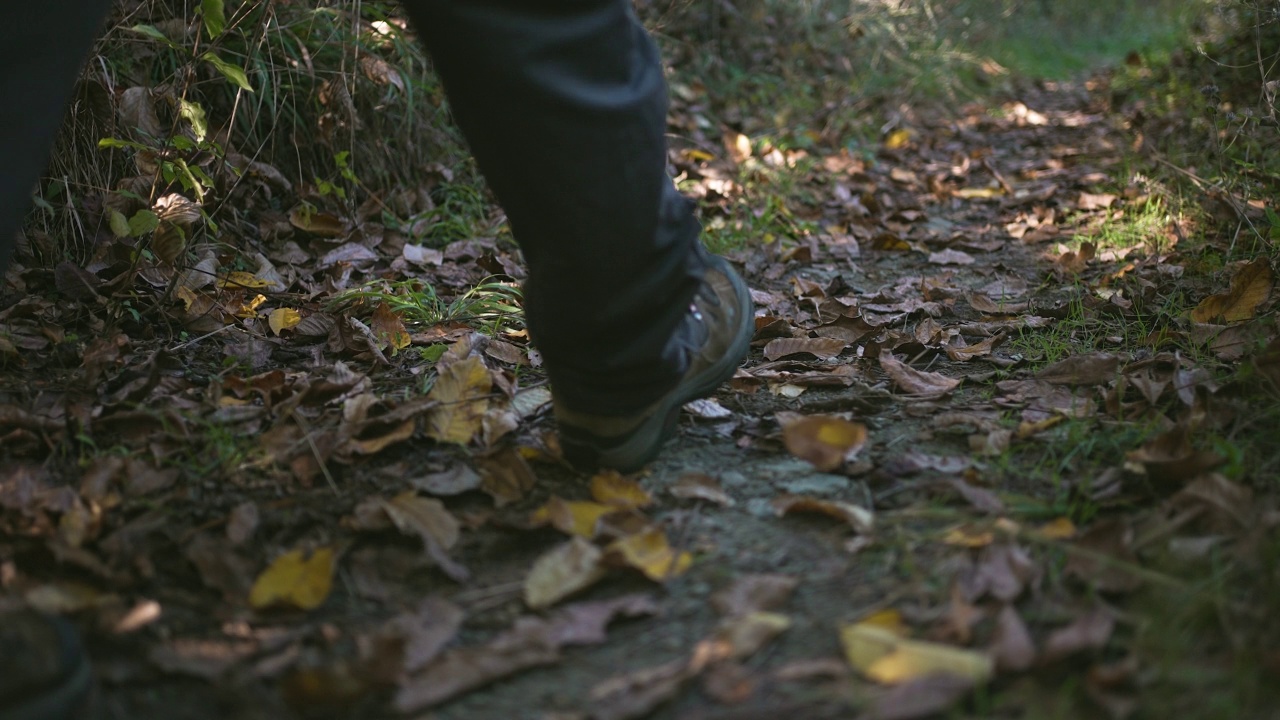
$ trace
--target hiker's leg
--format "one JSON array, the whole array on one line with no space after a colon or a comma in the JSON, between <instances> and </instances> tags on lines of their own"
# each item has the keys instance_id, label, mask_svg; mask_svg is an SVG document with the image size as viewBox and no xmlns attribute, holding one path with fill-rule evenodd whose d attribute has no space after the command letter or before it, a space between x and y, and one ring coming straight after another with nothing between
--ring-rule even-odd
<instances>
[{"instance_id":1,"label":"hiker's leg","mask_svg":"<svg viewBox=\"0 0 1280 720\"><path fill-rule=\"evenodd\" d=\"M58 129L77 76L109 5L106 0L38 0L34 2L0 2L0 159L3 163L0 173L0 276L7 266L13 250L15 234L30 203L30 191L47 163L49 149Z\"/></svg>"},{"instance_id":2,"label":"hiker's leg","mask_svg":"<svg viewBox=\"0 0 1280 720\"><path fill-rule=\"evenodd\" d=\"M672 338L705 271L706 260L691 202L677 193L666 173L666 88L656 47L632 14L629 0L403 0L445 84L452 109L487 180L503 206L527 261L526 308L533 339L543 354L559 403L583 412L618 416L641 409L677 383L686 363Z\"/></svg>"}]
</instances>

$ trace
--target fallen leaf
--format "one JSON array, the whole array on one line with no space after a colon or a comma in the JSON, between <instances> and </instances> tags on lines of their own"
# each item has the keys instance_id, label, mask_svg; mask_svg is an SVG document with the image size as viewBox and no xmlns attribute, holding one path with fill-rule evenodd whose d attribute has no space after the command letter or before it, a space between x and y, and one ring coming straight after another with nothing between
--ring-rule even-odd
<instances>
[{"instance_id":1,"label":"fallen leaf","mask_svg":"<svg viewBox=\"0 0 1280 720\"><path fill-rule=\"evenodd\" d=\"M889 349L883 349L878 357L882 368L898 387L908 393L925 398L942 396L949 393L961 384L962 378L951 378L939 373L918 371L895 359Z\"/></svg>"},{"instance_id":2,"label":"fallen leaf","mask_svg":"<svg viewBox=\"0 0 1280 720\"><path fill-rule=\"evenodd\" d=\"M482 419L489 404L488 395L492 388L492 379L489 371L478 357L469 357L453 362L439 369L439 375L427 398L439 404L426 415L427 435L442 442L468 444L482 428Z\"/></svg>"},{"instance_id":3,"label":"fallen leaf","mask_svg":"<svg viewBox=\"0 0 1280 720\"><path fill-rule=\"evenodd\" d=\"M377 339L392 349L393 353L409 346L411 341L410 336L401 318L384 302L380 302L374 310L370 323L370 327Z\"/></svg>"},{"instance_id":4,"label":"fallen leaf","mask_svg":"<svg viewBox=\"0 0 1280 720\"><path fill-rule=\"evenodd\" d=\"M300 549L291 551L280 556L258 577L250 591L249 602L252 608L261 609L276 606L289 606L304 610L314 609L324 602L331 590L334 565L334 550L330 547L320 547L308 555Z\"/></svg>"},{"instance_id":5,"label":"fallen leaf","mask_svg":"<svg viewBox=\"0 0 1280 720\"><path fill-rule=\"evenodd\" d=\"M537 479L529 465L515 448L507 448L478 461L482 477L480 489L493 499L496 506L500 508L519 501L535 486Z\"/></svg>"},{"instance_id":6,"label":"fallen leaf","mask_svg":"<svg viewBox=\"0 0 1280 720\"><path fill-rule=\"evenodd\" d=\"M749 614L754 612L774 610L786 604L799 581L797 577L775 574L752 574L738 578L730 585L712 595L710 601L713 608L722 615L729 617Z\"/></svg>"},{"instance_id":7,"label":"fallen leaf","mask_svg":"<svg viewBox=\"0 0 1280 720\"><path fill-rule=\"evenodd\" d=\"M587 695L591 709L591 720L636 720L648 716L654 709L673 698L696 673L683 658L654 667L650 667L604 680L592 687Z\"/></svg>"},{"instance_id":8,"label":"fallen leaf","mask_svg":"<svg viewBox=\"0 0 1280 720\"><path fill-rule=\"evenodd\" d=\"M1207 297L1198 304L1189 314L1192 321L1202 323L1220 321L1229 323L1247 320L1253 317L1258 306L1267 301L1272 291L1273 277L1269 259L1265 256L1261 256L1242 267L1232 279L1228 292Z\"/></svg>"},{"instance_id":9,"label":"fallen leaf","mask_svg":"<svg viewBox=\"0 0 1280 720\"><path fill-rule=\"evenodd\" d=\"M684 551L677 552L671 548L664 533L659 528L651 528L645 531L614 541L607 546L606 550L611 556L619 558L626 565L639 570L653 581L662 582L682 574L692 565L692 554Z\"/></svg>"},{"instance_id":10,"label":"fallen leaf","mask_svg":"<svg viewBox=\"0 0 1280 720\"><path fill-rule=\"evenodd\" d=\"M681 475L669 489L670 494L678 498L704 500L731 508L736 502L725 492L715 478L701 473L686 473Z\"/></svg>"},{"instance_id":11,"label":"fallen leaf","mask_svg":"<svg viewBox=\"0 0 1280 720\"><path fill-rule=\"evenodd\" d=\"M795 456L808 461L821 471L835 470L854 457L867 441L868 433L865 425L835 417L817 415L783 421L783 438L785 446Z\"/></svg>"},{"instance_id":12,"label":"fallen leaf","mask_svg":"<svg viewBox=\"0 0 1280 720\"><path fill-rule=\"evenodd\" d=\"M589 538L595 537L599 519L603 516L616 511L617 508L589 501L566 501L553 495L544 505L534 511L530 517L530 524L536 526L549 524L564 533Z\"/></svg>"},{"instance_id":13,"label":"fallen leaf","mask_svg":"<svg viewBox=\"0 0 1280 720\"><path fill-rule=\"evenodd\" d=\"M480 489L482 481L480 474L464 463L455 463L445 470L410 479L410 483L414 488L433 495L442 496L452 496Z\"/></svg>"},{"instance_id":14,"label":"fallen leaf","mask_svg":"<svg viewBox=\"0 0 1280 720\"><path fill-rule=\"evenodd\" d=\"M870 707L868 715L869 720L914 720L938 716L954 706L970 694L977 684L973 679L946 672L938 672L910 680L894 687L887 692L875 698Z\"/></svg>"},{"instance_id":15,"label":"fallen leaf","mask_svg":"<svg viewBox=\"0 0 1280 720\"><path fill-rule=\"evenodd\" d=\"M1004 511L1003 501L992 491L971 484L961 479L951 479L946 482L975 508L984 512L998 514Z\"/></svg>"},{"instance_id":16,"label":"fallen leaf","mask_svg":"<svg viewBox=\"0 0 1280 720\"><path fill-rule=\"evenodd\" d=\"M766 344L762 352L765 358L772 361L784 357L797 354L810 354L822 359L828 359L838 356L848 345L842 339L829 337L818 338L780 338L772 340Z\"/></svg>"},{"instance_id":17,"label":"fallen leaf","mask_svg":"<svg viewBox=\"0 0 1280 720\"><path fill-rule=\"evenodd\" d=\"M270 328L275 335L279 336L282 330L293 328L301 322L302 318L300 312L291 308L281 307L273 310L268 317L268 323Z\"/></svg>"},{"instance_id":18,"label":"fallen leaf","mask_svg":"<svg viewBox=\"0 0 1280 720\"><path fill-rule=\"evenodd\" d=\"M968 253L959 250L951 249L947 249L931 253L928 257L929 263L944 265L970 265L975 262L975 258Z\"/></svg>"},{"instance_id":19,"label":"fallen leaf","mask_svg":"<svg viewBox=\"0 0 1280 720\"><path fill-rule=\"evenodd\" d=\"M1126 453L1126 468L1143 472L1153 481L1170 484L1187 481L1222 464L1226 459L1211 451L1198 451L1192 446L1189 431L1183 424L1152 439L1136 450Z\"/></svg>"},{"instance_id":20,"label":"fallen leaf","mask_svg":"<svg viewBox=\"0 0 1280 720\"><path fill-rule=\"evenodd\" d=\"M251 501L246 501L236 506L229 515L226 530L228 541L233 545L240 545L250 539L258 527L260 517L257 505Z\"/></svg>"},{"instance_id":21,"label":"fallen leaf","mask_svg":"<svg viewBox=\"0 0 1280 720\"><path fill-rule=\"evenodd\" d=\"M1020 672L1029 669L1036 659L1036 648L1029 632L1015 608L1010 605L1004 605L996 616L996 625L989 651L995 661L997 668L1003 671Z\"/></svg>"},{"instance_id":22,"label":"fallen leaf","mask_svg":"<svg viewBox=\"0 0 1280 720\"><path fill-rule=\"evenodd\" d=\"M576 536L569 541L550 550L535 561L524 583L524 597L526 604L533 609L544 609L567 597L592 585L607 573L602 563L604 553L591 542Z\"/></svg>"},{"instance_id":23,"label":"fallen leaf","mask_svg":"<svg viewBox=\"0 0 1280 720\"><path fill-rule=\"evenodd\" d=\"M726 618L716 630L715 639L727 643L730 648L730 656L735 659L743 660L754 654L791 626L791 620L784 615L770 612L756 611Z\"/></svg>"},{"instance_id":24,"label":"fallen leaf","mask_svg":"<svg viewBox=\"0 0 1280 720\"><path fill-rule=\"evenodd\" d=\"M389 501L381 500L381 506L396 527L405 534L418 536L428 543L433 543L446 550L452 548L458 540L460 527L458 522L439 500L417 496L415 491L409 490L399 494Z\"/></svg>"},{"instance_id":25,"label":"fallen leaf","mask_svg":"<svg viewBox=\"0 0 1280 720\"><path fill-rule=\"evenodd\" d=\"M840 637L847 661L854 668L876 682L894 684L915 680L936 673L947 673L981 684L989 680L994 673L994 661L985 653L934 643L903 638L891 631L873 624L855 623L840 628Z\"/></svg>"},{"instance_id":26,"label":"fallen leaf","mask_svg":"<svg viewBox=\"0 0 1280 720\"><path fill-rule=\"evenodd\" d=\"M1080 552L1071 552L1063 569L1064 574L1074 576L1104 592L1127 592L1137 589L1143 582L1132 570L1139 564L1132 548L1133 530L1123 518L1112 518L1097 523L1083 532L1070 547L1079 548Z\"/></svg>"},{"instance_id":27,"label":"fallen leaf","mask_svg":"<svg viewBox=\"0 0 1280 720\"><path fill-rule=\"evenodd\" d=\"M314 211L309 206L301 205L292 210L289 216L289 222L296 228L320 237L341 237L347 233L346 224L336 216L330 213Z\"/></svg>"},{"instance_id":28,"label":"fallen leaf","mask_svg":"<svg viewBox=\"0 0 1280 720\"><path fill-rule=\"evenodd\" d=\"M1055 662L1075 654L1091 650L1100 650L1105 647L1111 636L1115 621L1111 612L1101 607L1096 607L1067 626L1054 631L1045 641L1042 660L1046 663Z\"/></svg>"},{"instance_id":29,"label":"fallen leaf","mask_svg":"<svg viewBox=\"0 0 1280 720\"><path fill-rule=\"evenodd\" d=\"M607 626L617 617L635 617L658 614L660 608L652 595L641 593L634 593L605 600L572 603L553 611L547 619L552 640L561 646L601 644L605 642Z\"/></svg>"},{"instance_id":30,"label":"fallen leaf","mask_svg":"<svg viewBox=\"0 0 1280 720\"><path fill-rule=\"evenodd\" d=\"M1118 355L1102 352L1095 352L1086 354L1073 356L1052 364L1037 373L1036 377L1045 382L1064 385L1099 385L1117 378L1120 359Z\"/></svg>"},{"instance_id":31,"label":"fallen leaf","mask_svg":"<svg viewBox=\"0 0 1280 720\"><path fill-rule=\"evenodd\" d=\"M782 516L797 512L822 514L845 522L858 533L869 534L874 530L874 516L872 512L854 504L845 502L824 500L807 496L786 495L775 498L771 503L777 515Z\"/></svg>"},{"instance_id":32,"label":"fallen leaf","mask_svg":"<svg viewBox=\"0 0 1280 720\"><path fill-rule=\"evenodd\" d=\"M624 477L615 471L603 471L593 476L590 481L590 492L594 500L602 504L620 509L644 508L652 504L652 496L633 480Z\"/></svg>"},{"instance_id":33,"label":"fallen leaf","mask_svg":"<svg viewBox=\"0 0 1280 720\"><path fill-rule=\"evenodd\" d=\"M377 634L382 639L395 639L400 646L399 672L412 673L416 672L438 657L448 644L455 639L465 617L462 609L442 598L431 596L423 600L416 611L403 613L390 620Z\"/></svg>"}]
</instances>

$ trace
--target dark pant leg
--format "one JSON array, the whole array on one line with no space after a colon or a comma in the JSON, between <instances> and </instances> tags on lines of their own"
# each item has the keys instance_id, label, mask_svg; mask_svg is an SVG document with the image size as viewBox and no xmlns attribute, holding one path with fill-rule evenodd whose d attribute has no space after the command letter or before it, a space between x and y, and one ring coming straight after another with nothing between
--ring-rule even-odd
<instances>
[{"instance_id":1,"label":"dark pant leg","mask_svg":"<svg viewBox=\"0 0 1280 720\"><path fill-rule=\"evenodd\" d=\"M702 277L706 263L691 202L676 192L666 172L666 89L656 48L632 14L628 0L403 0L445 84L451 108L486 178L506 212L530 271L525 290L528 322L559 400L577 412L626 415L652 402L675 383L684 369L671 337Z\"/></svg>"},{"instance_id":2,"label":"dark pant leg","mask_svg":"<svg viewBox=\"0 0 1280 720\"><path fill-rule=\"evenodd\" d=\"M61 124L62 116L80 70L109 5L106 0L38 0L34 2L0 0L0 276L7 266L12 253L15 234L30 203L30 192L47 162L50 146Z\"/></svg>"}]
</instances>

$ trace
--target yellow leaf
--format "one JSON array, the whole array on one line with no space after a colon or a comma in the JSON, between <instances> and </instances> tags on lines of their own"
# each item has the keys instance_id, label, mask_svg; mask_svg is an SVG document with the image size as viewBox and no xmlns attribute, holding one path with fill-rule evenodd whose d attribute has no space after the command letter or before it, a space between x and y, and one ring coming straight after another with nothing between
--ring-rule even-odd
<instances>
[{"instance_id":1,"label":"yellow leaf","mask_svg":"<svg viewBox=\"0 0 1280 720\"><path fill-rule=\"evenodd\" d=\"M879 627L890 631L899 637L905 637L908 630L900 611L890 608L877 611L863 618L857 624Z\"/></svg>"},{"instance_id":2,"label":"yellow leaf","mask_svg":"<svg viewBox=\"0 0 1280 720\"><path fill-rule=\"evenodd\" d=\"M641 571L650 579L661 582L684 573L692 563L692 555L687 552L676 552L670 546L664 533L655 527L615 541L606 548L610 553L619 556L629 566Z\"/></svg>"},{"instance_id":3,"label":"yellow leaf","mask_svg":"<svg viewBox=\"0 0 1280 720\"><path fill-rule=\"evenodd\" d=\"M820 471L831 471L841 466L865 445L868 435L865 425L830 416L807 416L783 426L783 439L788 451L797 457L809 461Z\"/></svg>"},{"instance_id":4,"label":"yellow leaf","mask_svg":"<svg viewBox=\"0 0 1280 720\"><path fill-rule=\"evenodd\" d=\"M250 592L249 601L252 608L259 609L275 606L287 606L305 610L313 609L321 605L331 591L334 560L334 550L329 547L323 547L314 551L309 557L305 557L301 550L293 550L279 557L257 578Z\"/></svg>"},{"instance_id":5,"label":"yellow leaf","mask_svg":"<svg viewBox=\"0 0 1280 720\"><path fill-rule=\"evenodd\" d=\"M983 199L997 197L1003 194L1003 190L998 187L980 187L978 188L963 188L956 190L952 193L954 196L966 199L972 199L979 198Z\"/></svg>"},{"instance_id":6,"label":"yellow leaf","mask_svg":"<svg viewBox=\"0 0 1280 720\"><path fill-rule=\"evenodd\" d=\"M487 396L492 386L492 380L488 370L479 358L471 357L450 363L439 371L439 376L427 397L438 404L426 415L427 436L443 442L466 444L482 429L482 418L489 405Z\"/></svg>"},{"instance_id":7,"label":"yellow leaf","mask_svg":"<svg viewBox=\"0 0 1280 720\"><path fill-rule=\"evenodd\" d=\"M266 287L271 284L269 281L260 279L250 273L241 271L233 271L224 277L219 279L218 284L218 288L228 288L226 287L256 289Z\"/></svg>"},{"instance_id":8,"label":"yellow leaf","mask_svg":"<svg viewBox=\"0 0 1280 720\"><path fill-rule=\"evenodd\" d=\"M874 681L889 684L895 684L919 678L934 673L947 673L970 679L977 683L984 683L990 679L994 671L994 663L991 657L983 653L935 643L905 639L886 628L865 623L857 623L840 628L840 637L846 658L850 665Z\"/></svg>"},{"instance_id":9,"label":"yellow leaf","mask_svg":"<svg viewBox=\"0 0 1280 720\"><path fill-rule=\"evenodd\" d=\"M1205 323L1220 319L1229 323L1251 319L1254 315L1256 308L1268 299L1272 290L1273 278L1268 258L1260 257L1241 268L1232 280L1228 292L1207 297L1191 311L1190 317L1194 322Z\"/></svg>"},{"instance_id":10,"label":"yellow leaf","mask_svg":"<svg viewBox=\"0 0 1280 720\"><path fill-rule=\"evenodd\" d=\"M301 316L298 310L290 308L277 308L270 313L268 319L271 330L278 336L282 330L289 329L295 326L301 322Z\"/></svg>"},{"instance_id":11,"label":"yellow leaf","mask_svg":"<svg viewBox=\"0 0 1280 720\"><path fill-rule=\"evenodd\" d=\"M266 302L266 297L260 294L256 294L251 298L243 302L236 310L234 314L239 317L244 318L254 317L257 313L257 308Z\"/></svg>"},{"instance_id":12,"label":"yellow leaf","mask_svg":"<svg viewBox=\"0 0 1280 720\"><path fill-rule=\"evenodd\" d=\"M533 525L550 524L562 532L587 538L594 537L598 520L603 516L618 510L618 508L587 501L566 501L554 495L547 503L533 512L530 520Z\"/></svg>"},{"instance_id":13,"label":"yellow leaf","mask_svg":"<svg viewBox=\"0 0 1280 720\"><path fill-rule=\"evenodd\" d=\"M606 571L602 564L603 552L589 541L575 536L570 541L550 550L536 560L524 583L524 595L526 604L532 609L543 609L593 584L605 575Z\"/></svg>"},{"instance_id":14,"label":"yellow leaf","mask_svg":"<svg viewBox=\"0 0 1280 720\"><path fill-rule=\"evenodd\" d=\"M292 209L288 220L294 227L321 237L340 237L346 233L346 225L341 219L331 213L315 211L304 204Z\"/></svg>"},{"instance_id":15,"label":"yellow leaf","mask_svg":"<svg viewBox=\"0 0 1280 720\"><path fill-rule=\"evenodd\" d=\"M898 129L888 135L885 140L884 145L886 149L895 150L905 147L911 142L914 134L910 129Z\"/></svg>"},{"instance_id":16,"label":"yellow leaf","mask_svg":"<svg viewBox=\"0 0 1280 720\"><path fill-rule=\"evenodd\" d=\"M1047 523L1039 528L1037 532L1040 536L1048 539L1057 540L1071 539L1076 533L1077 529L1069 518L1065 517L1061 517Z\"/></svg>"},{"instance_id":17,"label":"yellow leaf","mask_svg":"<svg viewBox=\"0 0 1280 720\"><path fill-rule=\"evenodd\" d=\"M193 304L196 301L197 297L196 293L187 287L183 286L179 286L175 292L176 297L184 303L184 310L190 311Z\"/></svg>"},{"instance_id":18,"label":"yellow leaf","mask_svg":"<svg viewBox=\"0 0 1280 720\"><path fill-rule=\"evenodd\" d=\"M602 504L621 509L640 508L646 507L652 503L652 496L634 481L623 477L615 471L604 471L592 477L590 483L590 491L593 498Z\"/></svg>"},{"instance_id":19,"label":"yellow leaf","mask_svg":"<svg viewBox=\"0 0 1280 720\"><path fill-rule=\"evenodd\" d=\"M994 533L989 530L966 526L956 526L947 531L943 538L945 544L962 547L977 548L984 547L991 544L995 538Z\"/></svg>"},{"instance_id":20,"label":"yellow leaf","mask_svg":"<svg viewBox=\"0 0 1280 720\"><path fill-rule=\"evenodd\" d=\"M712 154L702 150L696 149L688 149L682 152L685 158L691 161L702 162L709 161L715 158Z\"/></svg>"}]
</instances>

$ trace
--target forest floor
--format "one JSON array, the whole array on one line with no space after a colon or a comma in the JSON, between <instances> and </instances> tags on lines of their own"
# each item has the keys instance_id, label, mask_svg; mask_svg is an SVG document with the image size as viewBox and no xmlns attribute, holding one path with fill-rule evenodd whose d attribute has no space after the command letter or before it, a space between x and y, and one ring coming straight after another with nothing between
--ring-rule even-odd
<instances>
[{"instance_id":1,"label":"forest floor","mask_svg":"<svg viewBox=\"0 0 1280 720\"><path fill-rule=\"evenodd\" d=\"M1277 510L1280 350L1271 264L1275 249L1178 211L1152 169L1172 165L1142 145L1132 101L1118 107L1106 75L1085 81L1028 83L995 99L945 110L904 111L862 152L816 128L807 148L727 131L721 143L675 141L670 154L681 188L699 199L711 244L740 267L754 294L757 332L747 363L713 399L689 405L663 456L635 476L579 476L559 462L547 389L518 315L519 253L501 233L433 248L359 218L262 210L256 259L215 283L181 282L159 310L110 314L109 291L76 269L15 268L0 313L0 607L31 606L74 617L90 647L105 717L179 719L345 717L592 719L902 718L1270 717L1278 699ZM1205 186L1206 203L1241 223L1265 225L1268 207ZM673 82L673 131L698 129L702 88Z\"/></svg>"}]
</instances>

